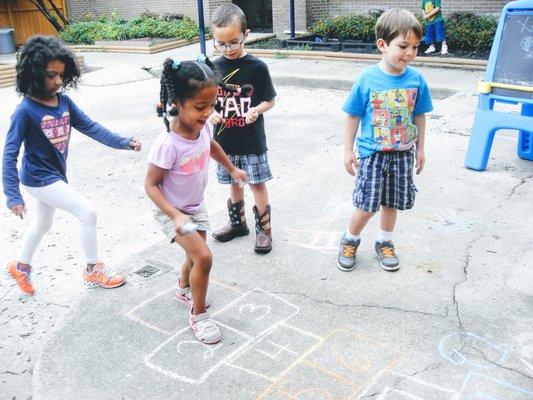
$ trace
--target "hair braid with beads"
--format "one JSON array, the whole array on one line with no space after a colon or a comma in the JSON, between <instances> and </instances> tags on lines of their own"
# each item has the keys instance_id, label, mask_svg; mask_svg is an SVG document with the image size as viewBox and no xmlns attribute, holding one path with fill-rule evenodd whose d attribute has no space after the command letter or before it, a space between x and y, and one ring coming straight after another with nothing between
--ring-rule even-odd
<instances>
[{"instance_id":1,"label":"hair braid with beads","mask_svg":"<svg viewBox=\"0 0 533 400\"><path fill-rule=\"evenodd\" d=\"M160 102L157 107L157 114L163 118L168 133L170 130L170 124L167 115L167 108L170 116L178 116L178 108L174 106L177 102L181 103L188 99L194 98L200 91L207 87L220 86L230 91L235 91L219 79L215 65L207 58L201 61L187 61L177 62L168 57L164 62L160 83Z\"/></svg>"}]
</instances>

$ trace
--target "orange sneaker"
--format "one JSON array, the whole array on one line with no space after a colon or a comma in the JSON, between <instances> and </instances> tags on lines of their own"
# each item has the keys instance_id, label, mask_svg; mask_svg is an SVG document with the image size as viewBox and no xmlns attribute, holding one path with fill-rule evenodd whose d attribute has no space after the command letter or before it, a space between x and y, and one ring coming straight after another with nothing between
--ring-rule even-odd
<instances>
[{"instance_id":1,"label":"orange sneaker","mask_svg":"<svg viewBox=\"0 0 533 400\"><path fill-rule=\"evenodd\" d=\"M20 290L27 294L34 295L34 289L31 283L31 272L25 273L27 272L20 271L17 267L17 261L12 261L8 263L7 269L10 275L15 279Z\"/></svg>"},{"instance_id":2,"label":"orange sneaker","mask_svg":"<svg viewBox=\"0 0 533 400\"><path fill-rule=\"evenodd\" d=\"M116 273L111 276L106 273L105 268L105 264L102 262L98 262L94 267L92 272L88 273L84 268L83 274L84 284L90 287L94 287L99 286L103 288L109 289L118 287L124 284L126 279L124 275L120 273Z\"/></svg>"}]
</instances>

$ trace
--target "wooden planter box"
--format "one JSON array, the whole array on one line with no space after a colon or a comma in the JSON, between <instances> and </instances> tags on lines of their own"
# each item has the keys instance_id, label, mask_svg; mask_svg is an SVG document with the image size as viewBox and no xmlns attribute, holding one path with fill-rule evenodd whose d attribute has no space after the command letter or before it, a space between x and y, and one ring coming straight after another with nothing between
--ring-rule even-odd
<instances>
[{"instance_id":1,"label":"wooden planter box","mask_svg":"<svg viewBox=\"0 0 533 400\"><path fill-rule=\"evenodd\" d=\"M308 46L314 50L325 51L330 51L337 52L341 50L341 44L338 39L325 39L319 35L310 35L292 39L287 39L283 41L284 48L290 49L299 46Z\"/></svg>"}]
</instances>

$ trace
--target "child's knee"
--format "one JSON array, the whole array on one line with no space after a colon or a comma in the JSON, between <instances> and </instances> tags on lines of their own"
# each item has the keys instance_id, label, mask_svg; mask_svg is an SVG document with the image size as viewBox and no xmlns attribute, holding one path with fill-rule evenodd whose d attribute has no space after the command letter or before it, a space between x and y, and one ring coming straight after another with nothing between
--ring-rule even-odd
<instances>
[{"instance_id":1,"label":"child's knee","mask_svg":"<svg viewBox=\"0 0 533 400\"><path fill-rule=\"evenodd\" d=\"M201 251L192 258L193 260L194 265L195 269L197 267L208 272L210 271L212 264L213 259L212 254L208 248L205 249Z\"/></svg>"},{"instance_id":2,"label":"child's knee","mask_svg":"<svg viewBox=\"0 0 533 400\"><path fill-rule=\"evenodd\" d=\"M250 184L251 189L257 191L266 191L267 187L266 188L266 183L259 183L255 184Z\"/></svg>"},{"instance_id":3,"label":"child's knee","mask_svg":"<svg viewBox=\"0 0 533 400\"><path fill-rule=\"evenodd\" d=\"M96 225L97 221L97 213L95 208L91 207L87 207L82 210L81 211L78 215L78 218L81 224Z\"/></svg>"},{"instance_id":4,"label":"child's knee","mask_svg":"<svg viewBox=\"0 0 533 400\"><path fill-rule=\"evenodd\" d=\"M373 217L376 213L377 212L363 210L361 209L356 209L353 214L353 217L358 218L365 219L369 219Z\"/></svg>"},{"instance_id":5,"label":"child's knee","mask_svg":"<svg viewBox=\"0 0 533 400\"><path fill-rule=\"evenodd\" d=\"M51 228L53 223L53 216L48 216L41 218L36 221L36 230L44 234L44 233L48 232Z\"/></svg>"}]
</instances>

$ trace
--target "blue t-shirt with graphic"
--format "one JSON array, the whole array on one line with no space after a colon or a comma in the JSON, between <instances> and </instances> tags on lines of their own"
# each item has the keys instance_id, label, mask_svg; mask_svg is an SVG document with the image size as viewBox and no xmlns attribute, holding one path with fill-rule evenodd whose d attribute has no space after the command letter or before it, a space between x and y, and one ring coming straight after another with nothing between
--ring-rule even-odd
<instances>
[{"instance_id":1,"label":"blue t-shirt with graphic","mask_svg":"<svg viewBox=\"0 0 533 400\"><path fill-rule=\"evenodd\" d=\"M417 128L414 123L414 116L432 111L433 109L430 93L426 82L422 75L415 69L408 66L401 75L390 75L382 71L378 64L364 71L354 85L344 105L343 109L348 115L360 117L360 131L356 141L357 149L361 158L365 158L379 151L403 151L411 149L414 145L418 136Z\"/></svg>"}]
</instances>

